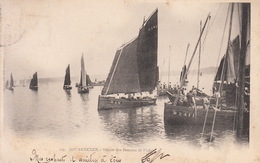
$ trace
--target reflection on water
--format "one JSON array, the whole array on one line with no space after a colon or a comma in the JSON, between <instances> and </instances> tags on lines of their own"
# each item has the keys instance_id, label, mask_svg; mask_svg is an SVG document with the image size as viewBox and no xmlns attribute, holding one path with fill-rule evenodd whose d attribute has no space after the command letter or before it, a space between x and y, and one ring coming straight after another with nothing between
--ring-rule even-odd
<instances>
[{"instance_id":1,"label":"reflection on water","mask_svg":"<svg viewBox=\"0 0 260 163\"><path fill-rule=\"evenodd\" d=\"M95 87L87 94L78 94L77 89L73 88L72 90L66 91L61 88L62 82L46 84L41 83L38 91L32 91L25 87L16 87L13 92L5 90L4 95L4 126L14 131L15 134L24 136L47 137L54 139L63 139L72 141L75 139L79 139L87 141L94 136L97 140L101 139L108 142L112 141L118 144L127 145L135 147L140 146L149 142L156 142L163 143L168 145L183 144L194 146L198 146L202 130L202 126L168 126L164 124L163 115L164 102L169 100L163 97L159 97L156 105L137 108L129 108L97 111L98 95L100 94L102 87ZM215 139L213 145L216 146L226 142L234 142L234 132L231 130L225 130L217 129L213 131ZM206 128L204 140L209 134L212 128Z\"/></svg>"},{"instance_id":2,"label":"reflection on water","mask_svg":"<svg viewBox=\"0 0 260 163\"><path fill-rule=\"evenodd\" d=\"M162 121L159 117L156 111L157 108L153 106L149 106L151 107L131 108L119 109L107 110L103 110L99 111L99 115L102 120L101 122L105 124L105 130L112 133L117 137L127 142L131 143L136 142L138 143L143 142L148 139L155 137L157 137L160 132L161 129L159 125Z\"/></svg>"}]
</instances>

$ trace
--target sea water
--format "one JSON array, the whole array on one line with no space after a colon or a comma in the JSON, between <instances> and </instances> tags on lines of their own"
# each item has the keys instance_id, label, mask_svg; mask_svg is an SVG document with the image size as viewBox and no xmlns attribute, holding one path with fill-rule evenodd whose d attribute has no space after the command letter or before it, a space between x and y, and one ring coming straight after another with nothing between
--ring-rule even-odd
<instances>
[{"instance_id":1,"label":"sea water","mask_svg":"<svg viewBox=\"0 0 260 163\"><path fill-rule=\"evenodd\" d=\"M20 148L27 143L20 140L33 141L27 152L29 154L34 147L42 148L38 146L43 142L44 149L55 142L63 142L61 146L57 143L58 148L62 148L66 143L69 144L65 150L73 149L74 145L94 144L102 142L105 146L112 143L114 146L126 147L135 149L147 146L158 146L156 145L171 147L178 149L183 148L201 148L201 140L205 141L209 136L213 127L208 125L205 129L204 136L205 137L201 138L203 126L188 126L182 125L170 126L164 125L164 103L169 101L167 97L158 97L156 105L134 108L128 108L105 110L97 111L98 97L102 91L102 86L97 86L92 89L86 94L78 94L76 86L69 91L63 90L63 81L59 82L49 82L39 83L39 87L38 91L29 90L28 86L24 87L20 86L14 88L14 91L4 90L3 129L7 138L11 142L15 140L20 144ZM223 130L213 130L214 141L205 145L215 148L225 148L227 144L237 145L236 141L235 130ZM211 84L204 84L206 92L210 93ZM208 81L205 79L202 81Z\"/></svg>"}]
</instances>

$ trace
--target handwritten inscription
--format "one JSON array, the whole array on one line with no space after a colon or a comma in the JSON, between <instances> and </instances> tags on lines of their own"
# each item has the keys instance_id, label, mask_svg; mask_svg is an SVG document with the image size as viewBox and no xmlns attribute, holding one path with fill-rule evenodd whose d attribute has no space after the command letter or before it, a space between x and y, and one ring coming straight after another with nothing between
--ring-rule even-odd
<instances>
[{"instance_id":1,"label":"handwritten inscription","mask_svg":"<svg viewBox=\"0 0 260 163\"><path fill-rule=\"evenodd\" d=\"M171 156L168 154L161 153L161 149L160 148L157 152L157 149L155 149L153 150L145 155L146 156L142 157L141 161L143 162L141 163L149 162L147 163L151 163L153 162L158 158L162 159L168 156Z\"/></svg>"},{"instance_id":2,"label":"handwritten inscription","mask_svg":"<svg viewBox=\"0 0 260 163\"><path fill-rule=\"evenodd\" d=\"M65 157L66 159L67 155L64 155L60 157L57 157L55 154L51 157L41 157L37 154L35 149L33 149L32 152L33 157L29 159L31 160L29 161L36 161L38 163L42 163L57 162L65 162Z\"/></svg>"},{"instance_id":3,"label":"handwritten inscription","mask_svg":"<svg viewBox=\"0 0 260 163\"><path fill-rule=\"evenodd\" d=\"M45 157L41 156L37 153L35 149L33 149L32 152L32 157L30 157L30 161L33 162L40 163L44 163L61 162L86 162L97 163L101 162L101 163L105 162L112 163L120 163L122 162L120 158L118 156L114 155L106 156L108 155L96 156L95 153L97 152L91 152L93 153L83 156L71 156L63 155L59 157L58 158L56 154L54 154L50 157ZM77 151L80 149L72 149ZM82 150L81 148L80 151L84 151L87 149ZM69 149L70 151L72 150L70 149ZM86 150L89 151L91 150Z\"/></svg>"}]
</instances>

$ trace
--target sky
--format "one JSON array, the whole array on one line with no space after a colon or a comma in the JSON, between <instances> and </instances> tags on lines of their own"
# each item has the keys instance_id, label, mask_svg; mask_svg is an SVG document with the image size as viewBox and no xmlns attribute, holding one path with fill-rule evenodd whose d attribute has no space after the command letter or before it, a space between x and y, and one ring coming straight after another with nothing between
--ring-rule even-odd
<instances>
[{"instance_id":1,"label":"sky","mask_svg":"<svg viewBox=\"0 0 260 163\"><path fill-rule=\"evenodd\" d=\"M190 43L187 60L188 62L196 44L200 33L200 20L203 25L210 12L211 18L209 25L211 26L203 45L201 57L201 67L214 67L218 65L220 60L219 53L222 57L227 46L227 36L224 40L221 52L219 52L228 7L228 3L201 3L173 1L164 2L144 1L129 1L109 0L105 1L79 0L72 1L66 0L44 0L40 1L26 0L21 1L17 0L4 0L2 4L2 45L1 49L4 53L4 73L7 77L12 72L15 79L23 79L32 77L33 73L37 71L39 78L54 77L63 77L68 63L71 67L71 76L79 76L80 72L80 63L81 55L84 54L86 72L92 77L103 75L102 79L105 79L110 69L116 50L123 44L137 36L144 18L148 18L153 11L158 7L158 64L160 71L167 71L170 56L170 64L171 70L180 71L183 65L187 44ZM237 35L239 30L238 21L238 9L234 13L231 39ZM196 64L199 57L195 57L194 63L190 69L196 69Z\"/></svg>"}]
</instances>

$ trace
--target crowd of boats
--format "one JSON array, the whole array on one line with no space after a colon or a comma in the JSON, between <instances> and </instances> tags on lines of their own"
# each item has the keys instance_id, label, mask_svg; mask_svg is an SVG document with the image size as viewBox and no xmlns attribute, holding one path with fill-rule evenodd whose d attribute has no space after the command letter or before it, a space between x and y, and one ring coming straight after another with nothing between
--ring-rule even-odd
<instances>
[{"instance_id":1,"label":"crowd of boats","mask_svg":"<svg viewBox=\"0 0 260 163\"><path fill-rule=\"evenodd\" d=\"M153 12L150 17L144 20L137 37L117 49L111 68L102 90L98 98L98 110L119 108L120 109L150 105L156 105L157 96L167 95L170 101L164 104L164 122L173 125L192 124L213 125L217 123L225 124L237 125L237 128L249 128L249 121L250 77L250 65L245 65L245 58L250 49L249 21L250 5L245 3L236 5L242 10L240 17L242 24L240 29L241 33L231 41L230 35L232 27L232 17L235 5L233 3L229 5L228 16L230 19L228 42L226 49L226 53L221 60L214 82L213 89L213 96L208 95L198 88L193 87L191 90L187 90L189 69L198 48L200 49L201 39L210 18L209 14L204 24L201 28L201 32L188 65L184 64L180 76L179 84L169 87L159 82L159 69L157 65L158 37L158 8ZM83 54L81 60L81 72L80 81L77 85L78 89L78 93L88 93L91 86L89 76L86 74ZM63 89L68 90L72 89L70 78L70 65L67 66ZM38 90L37 73L36 72L30 82L30 89ZM10 82L6 88L13 90L13 78L11 73Z\"/></svg>"}]
</instances>

